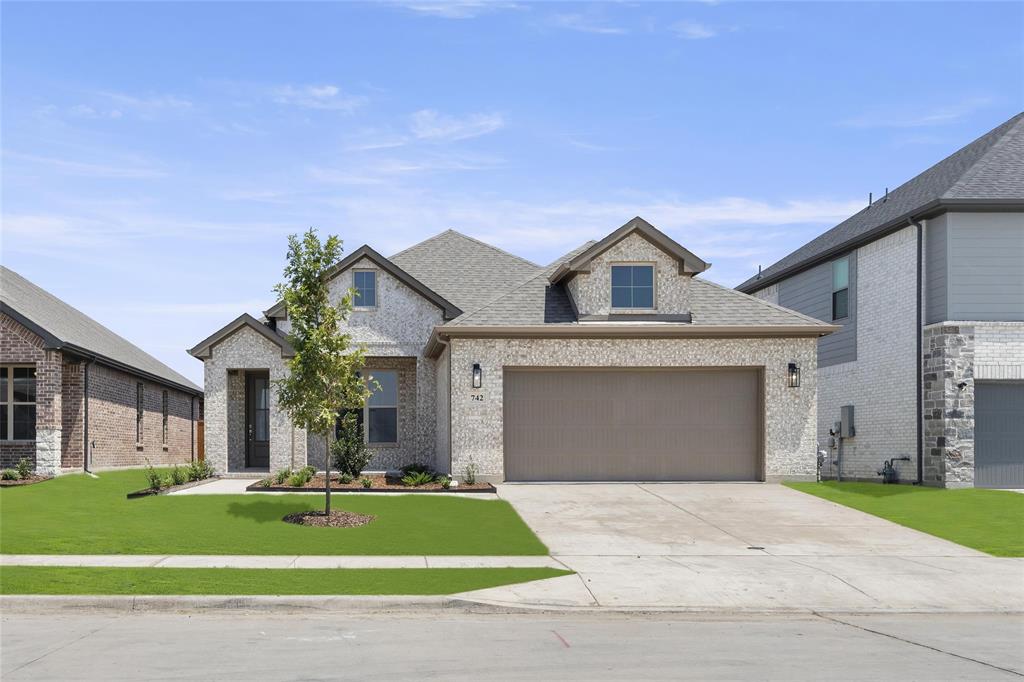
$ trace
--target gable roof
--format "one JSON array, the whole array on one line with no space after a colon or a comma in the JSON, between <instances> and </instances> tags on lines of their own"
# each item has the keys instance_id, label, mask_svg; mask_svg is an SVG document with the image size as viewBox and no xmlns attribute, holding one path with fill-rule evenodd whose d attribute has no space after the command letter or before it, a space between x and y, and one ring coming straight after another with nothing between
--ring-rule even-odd
<instances>
[{"instance_id":1,"label":"gable roof","mask_svg":"<svg viewBox=\"0 0 1024 682\"><path fill-rule=\"evenodd\" d=\"M706 270L711 266L642 218L637 216L604 238L561 263L550 275L551 283L558 283L575 273L588 271L592 260L631 234L639 235L678 261L681 273L685 272L696 274Z\"/></svg>"},{"instance_id":2,"label":"gable roof","mask_svg":"<svg viewBox=\"0 0 1024 682\"><path fill-rule=\"evenodd\" d=\"M451 302L392 261L386 258L367 245L363 245L338 262L327 271L326 278L329 280L345 271L360 260L366 258L421 295L442 310L445 319L453 319L463 312ZM268 317L281 317L284 313L284 302L280 301L263 313Z\"/></svg>"},{"instance_id":3,"label":"gable roof","mask_svg":"<svg viewBox=\"0 0 1024 682\"><path fill-rule=\"evenodd\" d=\"M453 230L448 230L393 255L390 260L440 294L464 311L471 311L542 270L539 265Z\"/></svg>"},{"instance_id":4,"label":"gable roof","mask_svg":"<svg viewBox=\"0 0 1024 682\"><path fill-rule=\"evenodd\" d=\"M293 348L283 335L277 332L247 313L244 313L187 351L199 359L209 358L214 345L243 328L250 328L281 348L282 357L292 357L295 353Z\"/></svg>"},{"instance_id":5,"label":"gable roof","mask_svg":"<svg viewBox=\"0 0 1024 682\"><path fill-rule=\"evenodd\" d=\"M911 221L945 210L959 208L969 210L982 206L1024 209L1024 113L1020 113L889 193L887 197L877 201L736 287L740 291L749 293L761 289L811 266L905 226Z\"/></svg>"},{"instance_id":6,"label":"gable roof","mask_svg":"<svg viewBox=\"0 0 1024 682\"><path fill-rule=\"evenodd\" d=\"M195 394L203 393L200 387L130 342L86 315L5 266L0 266L0 311L12 318L41 337L46 348L62 350L78 355L95 357L97 361Z\"/></svg>"}]
</instances>

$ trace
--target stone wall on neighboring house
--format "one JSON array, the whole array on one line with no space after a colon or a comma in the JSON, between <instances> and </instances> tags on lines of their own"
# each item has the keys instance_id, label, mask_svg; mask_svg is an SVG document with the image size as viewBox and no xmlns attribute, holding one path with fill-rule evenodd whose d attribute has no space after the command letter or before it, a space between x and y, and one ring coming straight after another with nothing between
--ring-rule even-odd
<instances>
[{"instance_id":1,"label":"stone wall on neighboring house","mask_svg":"<svg viewBox=\"0 0 1024 682\"><path fill-rule=\"evenodd\" d=\"M36 368L36 436L35 440L9 441L0 441L0 467L12 467L22 458L28 458L37 472L44 474L55 474L60 470L62 439L62 354L58 351L44 349L42 339L9 316L0 314L0 363L30 365Z\"/></svg>"},{"instance_id":2,"label":"stone wall on neighboring house","mask_svg":"<svg viewBox=\"0 0 1024 682\"><path fill-rule=\"evenodd\" d=\"M925 326L923 333L923 358L924 481L928 484L949 487L968 487L974 484L975 438L975 381L1018 380L1024 378L1024 322L970 321L947 321Z\"/></svg>"},{"instance_id":3,"label":"stone wall on neighboring house","mask_svg":"<svg viewBox=\"0 0 1024 682\"><path fill-rule=\"evenodd\" d=\"M692 276L679 274L679 263L671 256L638 234L632 233L592 260L589 273L578 273L568 281L567 288L580 315L606 315L612 312L619 313L630 312L611 308L611 264L650 263L655 265L655 311L659 314L684 314L690 312L689 290ZM651 310L637 310L638 313L651 313Z\"/></svg>"},{"instance_id":4,"label":"stone wall on neighboring house","mask_svg":"<svg viewBox=\"0 0 1024 682\"><path fill-rule=\"evenodd\" d=\"M206 459L218 473L239 473L244 466L244 370L268 371L271 382L284 377L287 371L280 347L251 328L244 327L214 345L204 363L205 401L205 445ZM302 465L306 462L306 437L304 431L293 426L286 413L279 408L276 391L270 389L270 471Z\"/></svg>"},{"instance_id":5,"label":"stone wall on neighboring house","mask_svg":"<svg viewBox=\"0 0 1024 682\"><path fill-rule=\"evenodd\" d=\"M765 475L770 481L782 478L813 479L816 469L816 338L740 339L477 339L455 338L450 341L451 363L451 467L453 475L460 479L471 460L482 478L504 480L503 433L503 368L512 367L764 367L765 439ZM787 386L787 366L794 360L802 369L802 385L794 389ZM480 362L485 378L482 390L471 390L471 367ZM474 400L474 394L482 394L483 400Z\"/></svg>"}]
</instances>

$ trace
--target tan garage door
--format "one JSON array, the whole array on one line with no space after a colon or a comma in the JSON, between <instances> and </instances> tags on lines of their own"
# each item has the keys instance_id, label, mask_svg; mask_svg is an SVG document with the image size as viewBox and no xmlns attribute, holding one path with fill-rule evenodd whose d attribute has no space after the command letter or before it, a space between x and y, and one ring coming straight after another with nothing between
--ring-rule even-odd
<instances>
[{"instance_id":1,"label":"tan garage door","mask_svg":"<svg viewBox=\"0 0 1024 682\"><path fill-rule=\"evenodd\" d=\"M506 370L504 377L504 436L505 476L508 481L602 481L761 480L762 406L759 369L568 369Z\"/></svg>"}]
</instances>

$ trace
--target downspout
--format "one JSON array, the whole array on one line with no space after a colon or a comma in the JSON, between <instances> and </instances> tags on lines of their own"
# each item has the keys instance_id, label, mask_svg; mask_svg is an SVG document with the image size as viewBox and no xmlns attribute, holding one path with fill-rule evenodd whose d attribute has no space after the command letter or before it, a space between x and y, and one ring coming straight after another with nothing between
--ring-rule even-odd
<instances>
[{"instance_id":1,"label":"downspout","mask_svg":"<svg viewBox=\"0 0 1024 682\"><path fill-rule=\"evenodd\" d=\"M91 450L89 440L89 369L95 359L91 358L84 363L83 392L83 470L87 473L91 473L90 468L90 458Z\"/></svg>"},{"instance_id":2,"label":"downspout","mask_svg":"<svg viewBox=\"0 0 1024 682\"><path fill-rule=\"evenodd\" d=\"M911 216L908 221L916 228L917 244L916 275L916 356L915 360L917 393L916 398L917 463L917 473L915 485L923 485L923 340L922 315L923 295L922 291L923 279L923 225Z\"/></svg>"}]
</instances>

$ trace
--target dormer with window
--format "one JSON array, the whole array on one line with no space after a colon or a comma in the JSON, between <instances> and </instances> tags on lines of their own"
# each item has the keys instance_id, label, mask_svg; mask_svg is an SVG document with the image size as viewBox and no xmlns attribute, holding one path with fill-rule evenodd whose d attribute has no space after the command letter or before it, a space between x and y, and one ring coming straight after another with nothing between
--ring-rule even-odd
<instances>
[{"instance_id":1,"label":"dormer with window","mask_svg":"<svg viewBox=\"0 0 1024 682\"><path fill-rule=\"evenodd\" d=\"M648 320L672 322L690 322L690 304L689 289L692 276L707 269L709 265L642 219L635 218L604 239L592 245L558 267L549 279L552 284L563 284L568 291L580 321Z\"/></svg>"}]
</instances>

